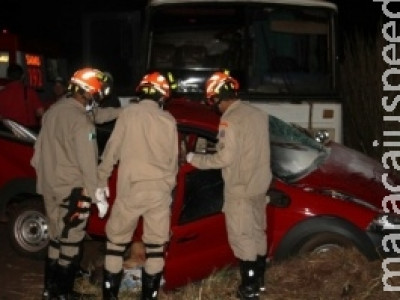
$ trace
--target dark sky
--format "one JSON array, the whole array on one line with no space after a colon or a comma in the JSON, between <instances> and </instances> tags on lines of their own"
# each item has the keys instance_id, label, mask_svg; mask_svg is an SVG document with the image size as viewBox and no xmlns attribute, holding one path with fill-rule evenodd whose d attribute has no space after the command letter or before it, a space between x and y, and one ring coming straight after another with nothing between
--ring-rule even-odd
<instances>
[{"instance_id":1,"label":"dark sky","mask_svg":"<svg viewBox=\"0 0 400 300\"><path fill-rule=\"evenodd\" d=\"M70 36L71 32L80 35L81 31L81 19L86 13L128 11L142 9L147 0L99 0L95 1L91 0L74 0L62 1L62 0L50 2L46 1L29 1L1 0L0 21L0 29L6 28L11 32L34 38L52 40L63 41L67 44L63 36Z\"/></svg>"},{"instance_id":2,"label":"dark sky","mask_svg":"<svg viewBox=\"0 0 400 300\"><path fill-rule=\"evenodd\" d=\"M0 30L6 29L10 32L19 35L25 40L39 44L46 42L57 45L64 57L69 60L73 60L82 55L82 20L83 16L89 13L102 12L121 12L139 10L144 7L146 0L81 0L55 1L51 2L45 1L31 1L1 0L0 21Z\"/></svg>"},{"instance_id":3,"label":"dark sky","mask_svg":"<svg viewBox=\"0 0 400 300\"><path fill-rule=\"evenodd\" d=\"M367 32L373 32L376 30L379 23L382 18L383 14L381 7L381 3L377 2L373 2L373 0L336 0L334 1L338 6L338 17L339 21L340 29L345 32L350 30L361 30Z\"/></svg>"}]
</instances>

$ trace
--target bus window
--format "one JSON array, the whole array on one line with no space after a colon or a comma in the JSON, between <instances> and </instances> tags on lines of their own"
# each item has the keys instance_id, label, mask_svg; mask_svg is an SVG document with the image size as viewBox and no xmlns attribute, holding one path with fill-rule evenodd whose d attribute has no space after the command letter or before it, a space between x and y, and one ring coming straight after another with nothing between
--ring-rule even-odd
<instances>
[{"instance_id":1,"label":"bus window","mask_svg":"<svg viewBox=\"0 0 400 300\"><path fill-rule=\"evenodd\" d=\"M262 10L255 10L250 33L252 44L250 77L252 77L250 90L257 92L298 94L319 94L332 92L333 87L331 83L331 58L328 54L329 40L329 14L321 9L299 8L295 9L270 8Z\"/></svg>"}]
</instances>

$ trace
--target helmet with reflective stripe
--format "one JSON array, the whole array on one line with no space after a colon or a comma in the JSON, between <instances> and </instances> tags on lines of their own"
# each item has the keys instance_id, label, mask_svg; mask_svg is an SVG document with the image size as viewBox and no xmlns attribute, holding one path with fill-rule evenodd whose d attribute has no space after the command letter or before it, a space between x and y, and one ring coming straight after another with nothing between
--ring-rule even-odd
<instances>
[{"instance_id":1,"label":"helmet with reflective stripe","mask_svg":"<svg viewBox=\"0 0 400 300\"><path fill-rule=\"evenodd\" d=\"M76 71L73 75L70 80L70 84L68 88L71 92L76 92L80 90L86 92L90 94L94 100L99 101L101 100L110 93L110 88L111 86L109 77L99 70L92 68L84 68Z\"/></svg>"},{"instance_id":2,"label":"helmet with reflective stripe","mask_svg":"<svg viewBox=\"0 0 400 300\"><path fill-rule=\"evenodd\" d=\"M219 71L212 74L209 78L206 83L206 94L207 104L212 105L218 104L221 100L231 98L237 96L237 92L239 88L239 84L237 80L230 76L228 71L223 72Z\"/></svg>"},{"instance_id":3,"label":"helmet with reflective stripe","mask_svg":"<svg viewBox=\"0 0 400 300\"><path fill-rule=\"evenodd\" d=\"M176 85L177 86L171 73L169 71L165 76L159 72L155 71L147 74L143 77L136 89L136 91L139 95L140 98L149 98L157 101L164 100L170 97L172 90L176 89Z\"/></svg>"}]
</instances>

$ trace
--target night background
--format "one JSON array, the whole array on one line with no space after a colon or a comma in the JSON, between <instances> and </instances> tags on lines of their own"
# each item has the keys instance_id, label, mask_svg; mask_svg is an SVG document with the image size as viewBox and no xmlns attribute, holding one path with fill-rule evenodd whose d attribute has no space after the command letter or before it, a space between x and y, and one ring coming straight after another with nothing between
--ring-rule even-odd
<instances>
[{"instance_id":1,"label":"night background","mask_svg":"<svg viewBox=\"0 0 400 300\"><path fill-rule=\"evenodd\" d=\"M146 0L116 1L78 1L74 0L68 1L60 1L47 3L40 1L23 2L17 1L7 0L2 2L0 13L0 29L6 29L10 32L32 41L41 42L50 42L57 45L60 50L63 54L72 64L79 64L82 59L82 26L84 17L88 14L98 13L125 12L138 11L144 8ZM104 45L107 46L107 41L104 41Z\"/></svg>"}]
</instances>

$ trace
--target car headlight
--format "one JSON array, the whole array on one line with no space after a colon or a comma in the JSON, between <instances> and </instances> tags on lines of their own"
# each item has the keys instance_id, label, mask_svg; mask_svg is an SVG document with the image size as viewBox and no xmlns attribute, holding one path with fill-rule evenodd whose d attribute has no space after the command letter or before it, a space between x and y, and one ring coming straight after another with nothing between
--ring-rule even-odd
<instances>
[{"instance_id":1,"label":"car headlight","mask_svg":"<svg viewBox=\"0 0 400 300\"><path fill-rule=\"evenodd\" d=\"M330 135L328 131L326 130L319 130L314 133L314 139L318 142L322 144L323 144L329 140L330 140Z\"/></svg>"}]
</instances>

